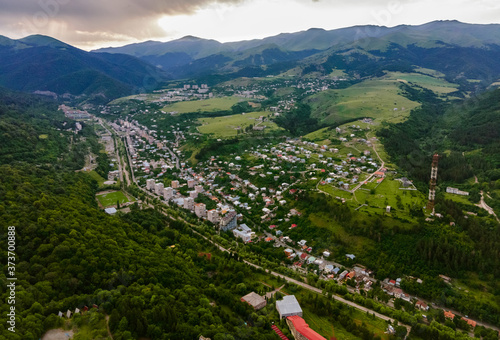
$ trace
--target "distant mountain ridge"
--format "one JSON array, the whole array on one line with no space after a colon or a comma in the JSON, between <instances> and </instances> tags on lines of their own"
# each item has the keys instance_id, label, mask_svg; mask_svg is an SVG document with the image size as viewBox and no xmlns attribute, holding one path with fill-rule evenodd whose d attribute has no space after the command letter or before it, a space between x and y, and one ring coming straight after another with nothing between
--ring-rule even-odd
<instances>
[{"instance_id":1,"label":"distant mountain ridge","mask_svg":"<svg viewBox=\"0 0 500 340\"><path fill-rule=\"evenodd\" d=\"M60 95L65 94L76 96L82 96L101 97L104 101L136 92L154 88L161 82L167 79L166 75L160 70L152 66L148 63L132 56L124 54L94 53L81 50L48 36L35 35L16 40L0 36L0 85L13 89L27 92L42 91L50 91Z\"/></svg>"},{"instance_id":2,"label":"distant mountain ridge","mask_svg":"<svg viewBox=\"0 0 500 340\"><path fill-rule=\"evenodd\" d=\"M0 86L27 92L44 91L87 97L95 101L107 102L111 99L157 88L166 81L174 79L196 79L213 85L225 80L241 77L258 77L280 74L291 70L298 76L326 76L336 69L342 70L353 78L359 78L382 75L385 70L412 72L419 67L432 69L444 73L448 81L467 85L470 89L472 83L467 84L467 79L479 80L483 88L500 78L500 24L483 25L469 24L453 21L435 21L417 26L402 25L390 28L370 25L350 27L327 31L319 28L293 33L285 33L261 39L225 43L189 36L169 42L148 41L116 48L108 48L87 52L50 37L35 35L16 40L0 36Z\"/></svg>"},{"instance_id":3,"label":"distant mountain ridge","mask_svg":"<svg viewBox=\"0 0 500 340\"><path fill-rule=\"evenodd\" d=\"M490 44L500 45L500 24L469 24L456 21L435 21L421 25L415 26L401 25L390 28L383 26L367 25L328 30L317 28L312 28L308 30L294 33L284 33L266 38L235 42L221 43L215 40L210 40L189 36L168 42L150 41L113 48L101 48L92 52L122 53L129 54L139 57L151 55L159 55L167 53L185 53L198 58L202 58L214 53L235 52L257 47L261 45L273 44L290 51L313 50L311 49L324 50L336 46L352 43L361 39L385 37L385 40L406 44L417 44L426 41L437 41L447 44L465 47L484 47ZM407 41L401 41L401 36L407 37Z\"/></svg>"},{"instance_id":4,"label":"distant mountain ridge","mask_svg":"<svg viewBox=\"0 0 500 340\"><path fill-rule=\"evenodd\" d=\"M422 49L429 50L434 49L433 54L444 58L441 64L434 62L426 64L445 70L454 66L446 65L446 58L464 54L468 56L465 62L455 74L484 67L476 65L468 65L477 57L484 61L497 57L497 51L500 44L500 24L485 25L469 24L456 21L436 21L417 26L403 25L391 27L368 25L329 30L316 28L294 33L285 33L270 37L245 41L223 43L190 36L167 42L157 42L151 41L114 48L105 48L93 51L99 53L124 53L138 57L163 69L173 78L198 77L210 74L263 75L257 68L266 65L276 65L271 69L278 72L299 65L313 64L325 68L320 64L333 55L352 55L349 59L358 58L360 53L369 55L372 63L384 53L397 51L400 57L406 55L409 59L398 60L399 64L415 64L417 54L422 54ZM487 66L484 72L497 72L495 65L492 69ZM394 61L395 55L383 56Z\"/></svg>"}]
</instances>

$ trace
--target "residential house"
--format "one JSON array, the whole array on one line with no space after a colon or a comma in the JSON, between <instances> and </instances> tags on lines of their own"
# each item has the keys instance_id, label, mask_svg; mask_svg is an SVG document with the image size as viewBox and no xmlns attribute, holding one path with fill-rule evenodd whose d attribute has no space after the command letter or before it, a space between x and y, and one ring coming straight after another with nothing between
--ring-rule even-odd
<instances>
[{"instance_id":1,"label":"residential house","mask_svg":"<svg viewBox=\"0 0 500 340\"><path fill-rule=\"evenodd\" d=\"M246 302L250 305L256 310L260 310L266 306L267 302L264 297L263 297L253 292L250 293L242 297L241 300L242 302Z\"/></svg>"},{"instance_id":2,"label":"residential house","mask_svg":"<svg viewBox=\"0 0 500 340\"><path fill-rule=\"evenodd\" d=\"M423 311L427 311L429 310L429 306L424 302L420 300L416 302L415 307Z\"/></svg>"},{"instance_id":3,"label":"residential house","mask_svg":"<svg viewBox=\"0 0 500 340\"><path fill-rule=\"evenodd\" d=\"M450 319L453 320L455 316L452 312L448 311L444 311L444 315L445 317Z\"/></svg>"}]
</instances>

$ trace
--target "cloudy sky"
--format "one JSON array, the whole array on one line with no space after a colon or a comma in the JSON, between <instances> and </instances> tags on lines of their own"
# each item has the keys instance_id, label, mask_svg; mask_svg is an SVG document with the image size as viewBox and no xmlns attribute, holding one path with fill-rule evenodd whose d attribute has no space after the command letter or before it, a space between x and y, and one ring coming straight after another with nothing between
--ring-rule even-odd
<instances>
[{"instance_id":1,"label":"cloudy sky","mask_svg":"<svg viewBox=\"0 0 500 340\"><path fill-rule=\"evenodd\" d=\"M15 39L34 34L45 34L86 50L100 47L117 46L148 40L168 41L189 35L225 42L261 38L285 32L294 32L314 27L328 29L367 24L390 26L402 24L420 24L435 20L457 20L470 23L500 23L500 1L496 0L0 0L0 34Z\"/></svg>"}]
</instances>

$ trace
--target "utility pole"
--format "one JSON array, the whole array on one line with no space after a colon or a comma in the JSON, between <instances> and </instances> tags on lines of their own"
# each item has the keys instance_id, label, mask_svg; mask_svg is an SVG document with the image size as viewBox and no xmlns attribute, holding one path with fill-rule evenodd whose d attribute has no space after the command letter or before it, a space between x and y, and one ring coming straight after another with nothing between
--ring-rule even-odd
<instances>
[{"instance_id":1,"label":"utility pole","mask_svg":"<svg viewBox=\"0 0 500 340\"><path fill-rule=\"evenodd\" d=\"M431 167L431 172L430 181L429 192L427 208L428 210L432 210L432 213L434 213L435 197L435 191L437 179L437 178L439 156L437 153L433 155L433 159Z\"/></svg>"}]
</instances>

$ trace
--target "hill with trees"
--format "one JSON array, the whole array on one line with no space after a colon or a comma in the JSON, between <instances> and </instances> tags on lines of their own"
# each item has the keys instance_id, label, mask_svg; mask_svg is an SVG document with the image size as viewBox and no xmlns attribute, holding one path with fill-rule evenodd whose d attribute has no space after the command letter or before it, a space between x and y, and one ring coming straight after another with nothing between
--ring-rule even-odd
<instances>
[{"instance_id":1,"label":"hill with trees","mask_svg":"<svg viewBox=\"0 0 500 340\"><path fill-rule=\"evenodd\" d=\"M26 92L43 91L49 91L57 95L89 97L95 101L107 102L115 98L156 88L158 84L167 79L161 71L148 63L131 56L122 54L92 53L81 50L49 37L36 35L17 40L13 40L3 37L0 41L0 57L2 61L0 68L0 85L12 89Z\"/></svg>"}]
</instances>

